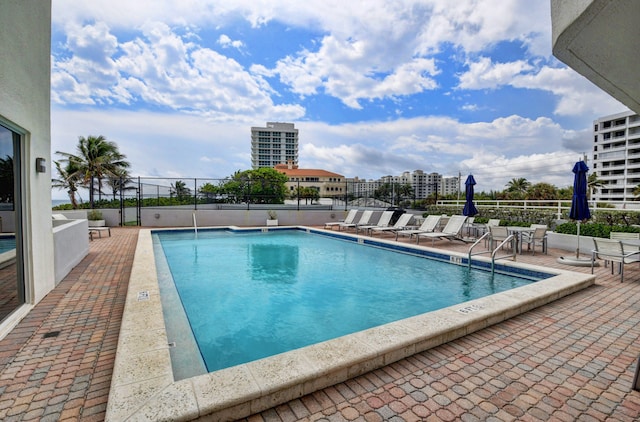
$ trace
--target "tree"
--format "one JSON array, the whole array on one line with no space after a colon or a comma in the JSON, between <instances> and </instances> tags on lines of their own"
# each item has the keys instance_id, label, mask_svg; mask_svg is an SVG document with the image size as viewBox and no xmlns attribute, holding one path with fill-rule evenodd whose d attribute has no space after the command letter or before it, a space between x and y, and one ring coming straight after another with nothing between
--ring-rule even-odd
<instances>
[{"instance_id":1,"label":"tree","mask_svg":"<svg viewBox=\"0 0 640 422\"><path fill-rule=\"evenodd\" d=\"M385 183L381 185L375 190L373 195L375 199L377 199L386 202L391 202L392 191L392 187L390 183Z\"/></svg>"},{"instance_id":2,"label":"tree","mask_svg":"<svg viewBox=\"0 0 640 422\"><path fill-rule=\"evenodd\" d=\"M288 179L286 175L277 171L272 168L259 168L254 170L238 171L225 182L222 187L223 192L227 194L237 202L243 201L249 203L258 203L283 204L286 196L286 188L285 184Z\"/></svg>"},{"instance_id":3,"label":"tree","mask_svg":"<svg viewBox=\"0 0 640 422\"><path fill-rule=\"evenodd\" d=\"M186 183L180 180L176 180L173 184L170 185L170 195L173 196L175 195L178 200L181 201L190 197L191 195L191 191L186 185Z\"/></svg>"},{"instance_id":4,"label":"tree","mask_svg":"<svg viewBox=\"0 0 640 422\"><path fill-rule=\"evenodd\" d=\"M123 192L127 190L135 190L135 187L127 187L132 181L127 170L123 168L115 171L118 177L110 176L108 177L107 184L112 190L113 200L117 200L117 192Z\"/></svg>"},{"instance_id":5,"label":"tree","mask_svg":"<svg viewBox=\"0 0 640 422\"><path fill-rule=\"evenodd\" d=\"M308 204L309 199L312 205L315 200L319 200L320 196L318 187L302 187L294 189L291 193L291 199L305 199L305 204Z\"/></svg>"},{"instance_id":6,"label":"tree","mask_svg":"<svg viewBox=\"0 0 640 422\"><path fill-rule=\"evenodd\" d=\"M413 198L414 194L414 190L412 186L409 184L401 184L403 185L396 186L395 190L397 201L396 199L396 204L401 204L403 198L404 199Z\"/></svg>"},{"instance_id":7,"label":"tree","mask_svg":"<svg viewBox=\"0 0 640 422\"><path fill-rule=\"evenodd\" d=\"M588 192L588 199L591 200L592 193L593 195L597 191L595 190L604 186L603 182L599 179L598 180L597 175L594 171L594 173L589 174L587 181Z\"/></svg>"},{"instance_id":8,"label":"tree","mask_svg":"<svg viewBox=\"0 0 640 422\"><path fill-rule=\"evenodd\" d=\"M557 188L553 185L543 182L532 185L527 191L526 194L526 199L537 200L541 200L556 199L558 196Z\"/></svg>"},{"instance_id":9,"label":"tree","mask_svg":"<svg viewBox=\"0 0 640 422\"><path fill-rule=\"evenodd\" d=\"M525 178L514 178L506 184L507 188L508 195L512 199L522 199L526 194L528 189L531 187L531 183Z\"/></svg>"},{"instance_id":10,"label":"tree","mask_svg":"<svg viewBox=\"0 0 640 422\"><path fill-rule=\"evenodd\" d=\"M82 181L82 184L89 189L89 201L92 209L94 206L94 193L97 187L98 192L101 193L102 183L103 179L109 177L118 177L119 171L127 168L131 165L125 160L126 156L120 153L117 145L113 142L107 141L103 135L98 136L79 137L79 139L75 154L58 151L56 153L64 157L61 161L71 163L77 170L69 176Z\"/></svg>"},{"instance_id":11,"label":"tree","mask_svg":"<svg viewBox=\"0 0 640 422\"><path fill-rule=\"evenodd\" d=\"M221 194L223 189L221 186L216 186L209 182L207 182L198 188L198 193L208 201L218 198L216 197Z\"/></svg>"},{"instance_id":12,"label":"tree","mask_svg":"<svg viewBox=\"0 0 640 422\"><path fill-rule=\"evenodd\" d=\"M77 177L78 173L78 168L76 167L74 162L68 161L65 167L62 167L59 161L54 161L55 166L59 177L58 179L52 179L52 187L66 190L73 209L77 209L78 205L76 197L78 188L78 185L83 182Z\"/></svg>"}]
</instances>

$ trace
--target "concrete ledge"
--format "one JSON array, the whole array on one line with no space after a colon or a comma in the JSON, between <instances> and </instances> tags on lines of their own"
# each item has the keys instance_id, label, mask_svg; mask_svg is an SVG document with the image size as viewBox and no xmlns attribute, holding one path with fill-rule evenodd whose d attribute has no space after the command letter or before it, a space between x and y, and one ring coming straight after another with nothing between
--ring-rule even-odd
<instances>
[{"instance_id":1,"label":"concrete ledge","mask_svg":"<svg viewBox=\"0 0 640 422\"><path fill-rule=\"evenodd\" d=\"M106 421L139 420L189 420L204 417L208 420L233 420L248 416L359 375L505 320L594 284L595 276L508 262L503 265L556 274L551 278L501 293L380 326L264 359L175 382L173 378L166 333L163 319L150 230L141 230L130 279L107 407ZM429 248L411 247L464 258L462 255Z\"/></svg>"}]
</instances>

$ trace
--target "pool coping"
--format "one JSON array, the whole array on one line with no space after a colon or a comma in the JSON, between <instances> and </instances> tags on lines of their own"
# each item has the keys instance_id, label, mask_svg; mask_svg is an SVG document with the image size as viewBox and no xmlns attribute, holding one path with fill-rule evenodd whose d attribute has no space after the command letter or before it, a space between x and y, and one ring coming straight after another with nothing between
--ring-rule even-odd
<instances>
[{"instance_id":1,"label":"pool coping","mask_svg":"<svg viewBox=\"0 0 640 422\"><path fill-rule=\"evenodd\" d=\"M106 414L106 421L169 420L191 420L205 416L210 420L233 420L254 414L365 373L495 324L578 291L595 283L593 275L500 260L500 265L553 274L553 277L514 289L355 333L263 359L178 381L174 381L157 279L151 234L155 230L141 229L139 235L122 320ZM401 247L455 257L458 263L466 262L467 255L402 242ZM394 241L347 234L349 238L362 242L396 246L401 244ZM270 231L284 228L248 228L227 227L219 229ZM489 265L491 260L477 255L472 261ZM289 228L325 233L330 231L294 226Z\"/></svg>"}]
</instances>

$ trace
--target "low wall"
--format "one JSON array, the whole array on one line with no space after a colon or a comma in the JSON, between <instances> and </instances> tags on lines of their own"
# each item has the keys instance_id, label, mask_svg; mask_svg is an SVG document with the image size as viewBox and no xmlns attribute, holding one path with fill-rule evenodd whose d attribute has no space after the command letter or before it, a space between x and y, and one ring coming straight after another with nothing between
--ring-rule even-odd
<instances>
[{"instance_id":1,"label":"low wall","mask_svg":"<svg viewBox=\"0 0 640 422\"><path fill-rule=\"evenodd\" d=\"M580 236L578 245L578 236L574 235L551 232L547 232L547 247L554 248L574 252L575 252L579 245L581 254L590 255L592 250L594 249L594 244L591 236Z\"/></svg>"},{"instance_id":2,"label":"low wall","mask_svg":"<svg viewBox=\"0 0 640 422\"><path fill-rule=\"evenodd\" d=\"M255 226L267 226L267 210L191 210L150 208L141 210L141 225L145 227L192 227L195 212L197 227L224 226L238 226L242 227ZM347 213L343 210L305 210L301 211L295 210L277 210L277 218L279 226L298 225L318 226L330 221L339 221L344 219Z\"/></svg>"},{"instance_id":3,"label":"low wall","mask_svg":"<svg viewBox=\"0 0 640 422\"><path fill-rule=\"evenodd\" d=\"M199 209L194 211L192 207L150 207L141 209L141 227L193 227L193 216L195 212L197 227L233 226L246 227L259 227L267 225L267 208L261 209ZM314 226L321 226L328 222L344 220L348 212L343 209L305 209L297 210L272 208L277 212L278 226L295 226L299 225ZM100 209L108 227L120 226L120 209ZM55 213L64 215L70 219L87 219L87 210L77 210L75 211L56 211ZM126 221L135 221L136 208L125 208ZM381 208L373 213L370 223L375 225L382 212ZM421 216L423 211L413 210L406 211Z\"/></svg>"},{"instance_id":4,"label":"low wall","mask_svg":"<svg viewBox=\"0 0 640 422\"><path fill-rule=\"evenodd\" d=\"M54 256L55 282L56 285L77 265L88 255L89 251L88 223L86 219L53 220Z\"/></svg>"}]
</instances>

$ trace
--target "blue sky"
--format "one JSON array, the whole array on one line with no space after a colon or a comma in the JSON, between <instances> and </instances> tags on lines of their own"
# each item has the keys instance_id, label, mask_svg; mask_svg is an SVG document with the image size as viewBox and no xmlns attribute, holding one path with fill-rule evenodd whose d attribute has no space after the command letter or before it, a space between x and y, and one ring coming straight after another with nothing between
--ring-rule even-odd
<instances>
[{"instance_id":1,"label":"blue sky","mask_svg":"<svg viewBox=\"0 0 640 422\"><path fill-rule=\"evenodd\" d=\"M333 1L329 0L284 1L270 0L126 0L52 0L52 151L73 152L79 136L102 135L115 142L131 163L134 176L219 178L250 168L250 126L263 126L268 121L293 122L300 131L299 158L301 168L320 168L351 177L372 179L418 169L448 176L474 174L477 191L502 190L510 179L524 177L533 183L546 182L562 187L572 185L572 166L583 153L591 154L592 121L599 117L627 109L551 55L550 1L502 0Z\"/></svg>"}]
</instances>

